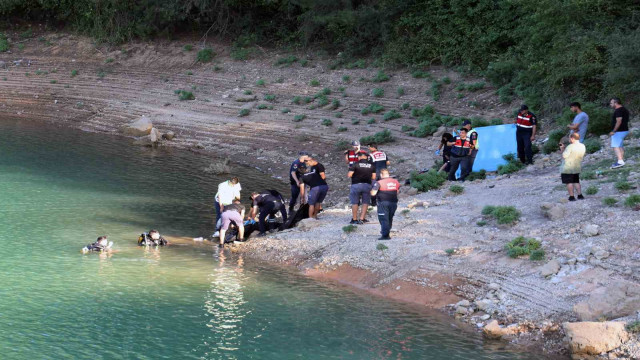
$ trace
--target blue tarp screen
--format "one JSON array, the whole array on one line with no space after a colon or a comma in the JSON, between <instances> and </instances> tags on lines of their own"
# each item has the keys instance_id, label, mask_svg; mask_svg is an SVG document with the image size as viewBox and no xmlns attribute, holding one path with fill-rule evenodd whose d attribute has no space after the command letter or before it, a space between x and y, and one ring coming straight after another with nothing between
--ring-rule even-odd
<instances>
[{"instance_id":1,"label":"blue tarp screen","mask_svg":"<svg viewBox=\"0 0 640 360\"><path fill-rule=\"evenodd\" d=\"M478 171L482 169L489 171L496 171L499 165L506 164L506 162L502 157L507 154L517 152L516 135L515 137L516 127L515 123L503 125L482 127L474 129L478 132L479 146L480 147L473 167L473 171Z\"/></svg>"}]
</instances>

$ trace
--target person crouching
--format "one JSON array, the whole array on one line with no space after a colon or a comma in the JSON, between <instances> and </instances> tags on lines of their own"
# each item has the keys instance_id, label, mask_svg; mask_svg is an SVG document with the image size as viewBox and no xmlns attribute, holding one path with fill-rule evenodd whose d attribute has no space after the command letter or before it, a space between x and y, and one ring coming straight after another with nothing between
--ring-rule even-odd
<instances>
[{"instance_id":1,"label":"person crouching","mask_svg":"<svg viewBox=\"0 0 640 360\"><path fill-rule=\"evenodd\" d=\"M267 216L274 215L274 216L279 212L281 213L283 224L287 222L287 214L284 202L281 196L277 197L268 191L261 193L254 192L251 196L252 202L251 219L258 217L259 231L258 237L266 236L266 220Z\"/></svg>"},{"instance_id":2,"label":"person crouching","mask_svg":"<svg viewBox=\"0 0 640 360\"><path fill-rule=\"evenodd\" d=\"M234 200L232 204L224 207L221 218L221 224L219 240L219 247L223 247L224 245L226 233L230 226L233 221L238 229L238 235L239 239L244 239L244 225L243 221L245 213L245 206L241 204L240 200Z\"/></svg>"},{"instance_id":3,"label":"person crouching","mask_svg":"<svg viewBox=\"0 0 640 360\"><path fill-rule=\"evenodd\" d=\"M371 196L377 196L377 205L378 217L381 227L381 237L377 240L389 240L394 215L397 208L398 198L398 193L400 186L399 182L395 179L391 178L387 169L384 169L380 171L381 179L375 182L371 191Z\"/></svg>"}]
</instances>

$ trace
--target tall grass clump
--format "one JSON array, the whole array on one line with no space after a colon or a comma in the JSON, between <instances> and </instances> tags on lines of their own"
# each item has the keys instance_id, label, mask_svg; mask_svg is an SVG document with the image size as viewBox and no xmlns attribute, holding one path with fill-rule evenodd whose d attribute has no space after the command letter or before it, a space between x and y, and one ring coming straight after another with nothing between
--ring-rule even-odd
<instances>
[{"instance_id":1,"label":"tall grass clump","mask_svg":"<svg viewBox=\"0 0 640 360\"><path fill-rule=\"evenodd\" d=\"M503 159L507 161L507 164L499 165L498 168L498 174L503 175L517 172L526 166L515 157L515 154L511 153L503 156Z\"/></svg>"},{"instance_id":2,"label":"tall grass clump","mask_svg":"<svg viewBox=\"0 0 640 360\"><path fill-rule=\"evenodd\" d=\"M360 138L360 143L364 145L365 144L384 144L392 142L396 141L395 140L390 131L391 130L386 129L371 136L367 136Z\"/></svg>"},{"instance_id":3,"label":"tall grass clump","mask_svg":"<svg viewBox=\"0 0 640 360\"><path fill-rule=\"evenodd\" d=\"M206 48L199 50L196 57L198 62L204 63L208 63L212 61L215 55L215 52L210 48Z\"/></svg>"},{"instance_id":4,"label":"tall grass clump","mask_svg":"<svg viewBox=\"0 0 640 360\"><path fill-rule=\"evenodd\" d=\"M513 258L517 258L525 255L529 255L530 260L538 261L544 259L545 253L541 248L541 242L532 238L527 238L520 236L511 241L505 245L505 248L509 257Z\"/></svg>"},{"instance_id":5,"label":"tall grass clump","mask_svg":"<svg viewBox=\"0 0 640 360\"><path fill-rule=\"evenodd\" d=\"M447 180L447 175L444 173L440 173L435 170L436 169L432 169L427 172L423 173L414 172L411 174L410 181L411 186L417 189L418 191L423 192L440 188Z\"/></svg>"},{"instance_id":6,"label":"tall grass clump","mask_svg":"<svg viewBox=\"0 0 640 360\"><path fill-rule=\"evenodd\" d=\"M521 214L515 207L511 206L485 206L482 211L483 215L490 217L496 220L498 224L512 224L516 222L520 219Z\"/></svg>"}]
</instances>

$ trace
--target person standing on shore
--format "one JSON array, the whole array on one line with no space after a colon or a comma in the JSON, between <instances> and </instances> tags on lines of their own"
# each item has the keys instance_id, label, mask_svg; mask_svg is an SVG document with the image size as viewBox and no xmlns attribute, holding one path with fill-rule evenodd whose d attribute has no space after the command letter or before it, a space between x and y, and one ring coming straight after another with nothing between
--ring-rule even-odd
<instances>
[{"instance_id":1,"label":"person standing on shore","mask_svg":"<svg viewBox=\"0 0 640 360\"><path fill-rule=\"evenodd\" d=\"M576 113L576 115L573 120L572 123L567 126L570 130L570 135L577 132L580 137L580 143L584 143L584 139L586 138L589 119L588 114L581 109L581 104L578 102L572 102L570 105L571 112Z\"/></svg>"},{"instance_id":2,"label":"person standing on shore","mask_svg":"<svg viewBox=\"0 0 640 360\"><path fill-rule=\"evenodd\" d=\"M564 143L560 143L560 150L562 153L563 161L561 167L561 179L563 184L566 184L569 196L568 201L575 201L574 192L577 193L577 199L583 200L584 198L581 191L581 187L579 179L579 175L581 171L581 163L586 152L586 146L579 141L580 137L579 133L572 133L569 138L570 143L566 148Z\"/></svg>"},{"instance_id":3,"label":"person standing on shore","mask_svg":"<svg viewBox=\"0 0 640 360\"><path fill-rule=\"evenodd\" d=\"M517 148L517 153L518 157L523 164L533 164L533 158L532 143L535 139L537 124L537 118L533 113L528 111L528 106L523 104L521 107L516 119L516 124L517 128L516 132Z\"/></svg>"},{"instance_id":4,"label":"person standing on shore","mask_svg":"<svg viewBox=\"0 0 640 360\"><path fill-rule=\"evenodd\" d=\"M303 170L306 166L306 162L308 161L309 155L307 152L301 151L298 158L291 164L290 169L290 174L291 198L289 204L289 213L292 212L298 200L300 194L301 174Z\"/></svg>"},{"instance_id":5,"label":"person standing on shore","mask_svg":"<svg viewBox=\"0 0 640 360\"><path fill-rule=\"evenodd\" d=\"M463 124L463 128L467 128L467 136L471 142L472 148L469 157L467 169L467 173L463 176L466 178L473 170L473 166L479 149L478 139L478 135L477 130L473 129L472 124L470 120L464 120Z\"/></svg>"},{"instance_id":6,"label":"person standing on shore","mask_svg":"<svg viewBox=\"0 0 640 360\"><path fill-rule=\"evenodd\" d=\"M350 190L349 197L352 208L352 219L350 224L361 224L367 222L366 217L368 207L370 204L371 197L370 193L372 186L372 180L376 180L376 175L374 165L368 161L368 154L362 151L358 153L359 161L350 168L347 176L351 178L352 184ZM361 204L360 218L358 218L358 210L360 202Z\"/></svg>"},{"instance_id":7,"label":"person standing on shore","mask_svg":"<svg viewBox=\"0 0 640 360\"><path fill-rule=\"evenodd\" d=\"M380 174L381 170L385 169L391 164L386 153L382 151L378 150L378 146L375 144L368 144L369 152L370 152L369 157L372 163L374 164L377 178L380 178Z\"/></svg>"},{"instance_id":8,"label":"person standing on shore","mask_svg":"<svg viewBox=\"0 0 640 360\"><path fill-rule=\"evenodd\" d=\"M345 156L345 160L348 166L352 166L354 164L358 161L358 157L357 153L361 150L360 143L360 142L355 140L351 142L352 149L350 149L346 150L344 154Z\"/></svg>"},{"instance_id":9,"label":"person standing on shore","mask_svg":"<svg viewBox=\"0 0 640 360\"><path fill-rule=\"evenodd\" d=\"M461 128L458 133L460 134L451 141L446 144L451 146L451 155L450 162L451 164L448 177L448 181L456 181L456 173L459 166L461 171L459 181L464 181L468 173L469 156L472 149L472 143L467 136L467 128Z\"/></svg>"},{"instance_id":10,"label":"person standing on shore","mask_svg":"<svg viewBox=\"0 0 640 360\"><path fill-rule=\"evenodd\" d=\"M308 162L308 167L306 172L302 176L302 182L300 188L302 202L307 201L309 205L309 217L317 220L317 215L328 192L329 188L326 182L325 167L314 158L311 157ZM305 200L305 188L307 184L309 187L308 200Z\"/></svg>"},{"instance_id":11,"label":"person standing on shore","mask_svg":"<svg viewBox=\"0 0 640 360\"><path fill-rule=\"evenodd\" d=\"M219 184L217 194L216 192L214 204L216 215L216 228L213 237L219 236L219 230L222 214L224 207L231 204L235 200L240 200L240 192L242 188L238 177L233 177L232 179Z\"/></svg>"},{"instance_id":12,"label":"person standing on shore","mask_svg":"<svg viewBox=\"0 0 640 360\"><path fill-rule=\"evenodd\" d=\"M618 161L611 166L612 169L619 168L625 165L624 156L624 151L623 142L629 131L629 120L630 116L629 112L622 104L621 100L618 98L612 98L610 101L610 105L614 110L612 117L612 130L609 134L611 138L611 144Z\"/></svg>"},{"instance_id":13,"label":"person standing on shore","mask_svg":"<svg viewBox=\"0 0 640 360\"><path fill-rule=\"evenodd\" d=\"M399 182L395 179L391 178L388 169L384 169L380 171L381 179L375 182L370 193L373 196L377 197L377 207L378 217L381 227L381 237L377 240L390 240L390 233L392 226L394 214L397 209L398 197L398 193L400 186Z\"/></svg>"}]
</instances>

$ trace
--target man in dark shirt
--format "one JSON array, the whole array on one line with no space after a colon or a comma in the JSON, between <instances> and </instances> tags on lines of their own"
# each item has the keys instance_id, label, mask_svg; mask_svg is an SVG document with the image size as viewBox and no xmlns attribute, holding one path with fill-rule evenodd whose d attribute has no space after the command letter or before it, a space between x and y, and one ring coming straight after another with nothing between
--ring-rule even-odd
<instances>
[{"instance_id":1,"label":"man in dark shirt","mask_svg":"<svg viewBox=\"0 0 640 360\"><path fill-rule=\"evenodd\" d=\"M289 204L289 213L292 212L297 202L298 198L300 194L300 186L301 182L300 177L303 171L306 166L306 160L308 162L309 154L303 151L299 153L299 158L292 163L290 167L290 172L291 198Z\"/></svg>"},{"instance_id":2,"label":"man in dark shirt","mask_svg":"<svg viewBox=\"0 0 640 360\"><path fill-rule=\"evenodd\" d=\"M282 216L283 223L286 223L287 217L286 209L281 196L279 197L274 196L270 191L265 191L261 193L252 193L251 197L252 203L251 218L254 219L258 216L259 226L259 232L258 236L262 236L266 235L266 220L267 216L275 215L279 211Z\"/></svg>"},{"instance_id":3,"label":"man in dark shirt","mask_svg":"<svg viewBox=\"0 0 640 360\"><path fill-rule=\"evenodd\" d=\"M611 144L618 161L611 166L612 169L619 168L625 165L623 142L629 131L629 119L630 115L628 110L623 106L619 98L612 98L610 101L610 105L614 110L612 117L612 130L609 134L611 138Z\"/></svg>"},{"instance_id":4,"label":"man in dark shirt","mask_svg":"<svg viewBox=\"0 0 640 360\"><path fill-rule=\"evenodd\" d=\"M349 168L348 177L352 179L352 183L349 196L352 207L352 219L350 224L361 224L369 221L365 219L371 198L370 191L371 191L372 181L376 179L375 168L373 164L368 161L368 156L366 152L360 152L358 155L358 162ZM358 221L358 205L361 200L362 204L360 215L360 219Z\"/></svg>"},{"instance_id":5,"label":"man in dark shirt","mask_svg":"<svg viewBox=\"0 0 640 360\"><path fill-rule=\"evenodd\" d=\"M518 157L523 164L533 164L533 158L532 143L535 139L537 124L537 118L533 113L529 111L528 106L523 104L516 118L516 129L517 151Z\"/></svg>"},{"instance_id":6,"label":"man in dark shirt","mask_svg":"<svg viewBox=\"0 0 640 360\"><path fill-rule=\"evenodd\" d=\"M390 163L389 159L386 153L382 151L378 150L378 146L375 144L369 144L368 147L370 152L369 156L370 160L375 166L376 176L378 179L380 176L380 171L387 168Z\"/></svg>"},{"instance_id":7,"label":"man in dark shirt","mask_svg":"<svg viewBox=\"0 0 640 360\"><path fill-rule=\"evenodd\" d=\"M375 182L371 191L371 195L378 197L378 217L381 227L381 237L377 240L390 240L390 233L395 212L397 210L398 196L400 185L398 181L390 177L387 169L383 169L381 172L381 179Z\"/></svg>"},{"instance_id":8,"label":"man in dark shirt","mask_svg":"<svg viewBox=\"0 0 640 360\"><path fill-rule=\"evenodd\" d=\"M301 197L301 201L305 202L305 189L307 184L309 187L308 197L309 211L309 217L312 218L317 219L317 215L329 189L325 179L326 179L325 170L324 166L320 163L315 158L311 157L306 165L308 165L307 170L302 176L302 183L300 187Z\"/></svg>"}]
</instances>

